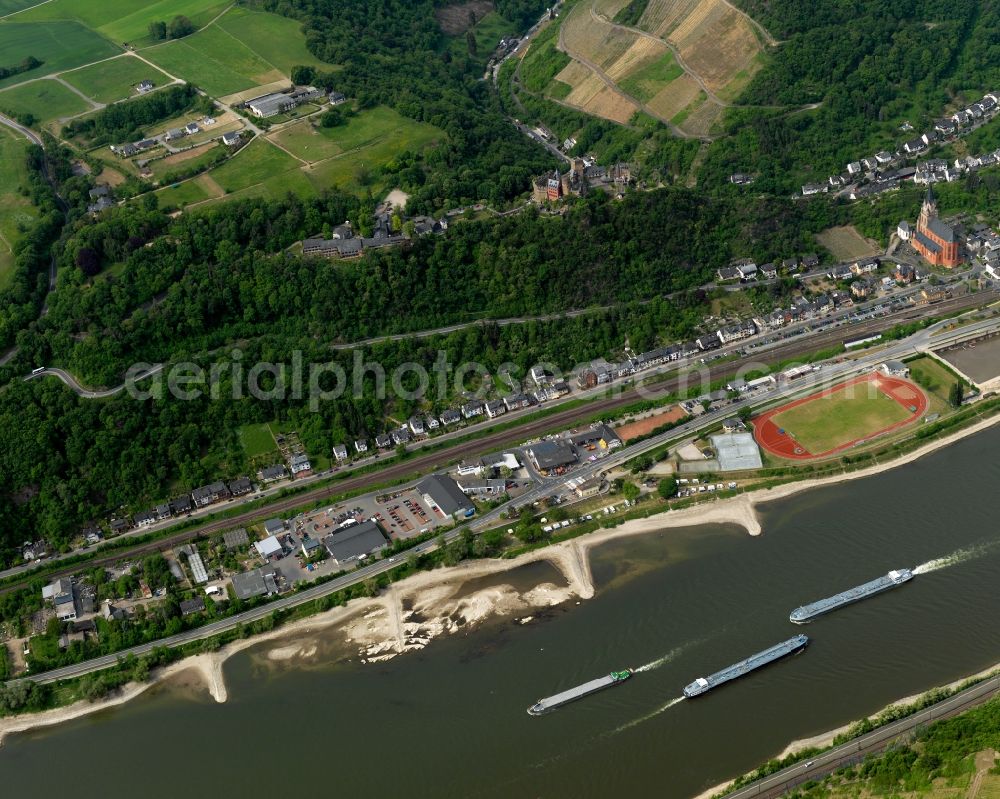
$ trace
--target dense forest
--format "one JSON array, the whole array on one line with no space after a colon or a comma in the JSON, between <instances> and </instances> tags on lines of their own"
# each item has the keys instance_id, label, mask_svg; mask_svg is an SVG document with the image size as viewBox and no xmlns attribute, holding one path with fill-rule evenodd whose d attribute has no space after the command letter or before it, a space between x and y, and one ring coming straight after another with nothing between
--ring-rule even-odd
<instances>
[{"instance_id":1,"label":"dense forest","mask_svg":"<svg viewBox=\"0 0 1000 799\"><path fill-rule=\"evenodd\" d=\"M333 220L357 219L363 205L344 193L329 193L321 200L241 201L171 220L155 208L124 207L106 212L97 223L82 223L61 249L62 281L49 301L50 313L18 342L35 363L62 363L91 385L115 385L131 362L167 360L179 352L199 352L236 340L268 334L280 337L314 336L330 342L348 342L376 335L427 329L485 316L497 318L536 314L644 299L702 284L732 258L746 256L769 260L813 249L809 235L826 225L825 206L777 202L767 205L734 198L707 200L691 190L677 187L649 193L633 193L619 203L598 192L556 217L531 209L507 217L454 222L446 235L420 238L410 246L378 251L356 260L337 261L302 259L281 250ZM82 267L95 263L117 266L93 280Z\"/></svg>"},{"instance_id":2,"label":"dense forest","mask_svg":"<svg viewBox=\"0 0 1000 799\"><path fill-rule=\"evenodd\" d=\"M845 3L838 0L826 0L805 4L792 0L741 0L740 5L782 41L739 99L742 105L818 106L799 112L732 109L725 119L726 136L713 145L701 176L719 184L735 170L758 174L758 188L783 193L795 189L804 179L842 171L846 163L883 148L894 149L907 135L898 129L905 120L916 126L928 124L964 93L976 98L1000 84L1000 66L994 34L1000 21L1000 3L974 0L869 0Z\"/></svg>"}]
</instances>

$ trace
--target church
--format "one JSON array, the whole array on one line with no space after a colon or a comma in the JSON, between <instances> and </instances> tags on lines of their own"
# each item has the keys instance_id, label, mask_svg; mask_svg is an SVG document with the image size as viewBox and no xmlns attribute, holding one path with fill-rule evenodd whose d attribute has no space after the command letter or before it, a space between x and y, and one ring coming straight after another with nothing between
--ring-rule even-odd
<instances>
[{"instance_id":1,"label":"church","mask_svg":"<svg viewBox=\"0 0 1000 799\"><path fill-rule=\"evenodd\" d=\"M932 189L929 185L915 231L912 235L911 241L914 248L931 264L952 268L960 264L959 246L958 239L952 227L938 218L937 205Z\"/></svg>"}]
</instances>

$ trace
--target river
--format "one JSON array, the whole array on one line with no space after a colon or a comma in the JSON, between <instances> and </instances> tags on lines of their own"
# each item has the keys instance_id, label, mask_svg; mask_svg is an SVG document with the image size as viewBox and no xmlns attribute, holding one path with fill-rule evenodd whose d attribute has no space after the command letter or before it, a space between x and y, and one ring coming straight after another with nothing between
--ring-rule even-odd
<instances>
[{"instance_id":1,"label":"river","mask_svg":"<svg viewBox=\"0 0 1000 799\"><path fill-rule=\"evenodd\" d=\"M250 649L226 663L230 701L218 706L200 692L161 687L125 706L47 730L10 737L0 752L0 782L8 796L37 796L65 789L84 796L121 797L328 795L451 797L581 797L623 795L691 796L773 756L792 740L820 733L875 711L895 699L959 678L1000 661L1000 540L993 503L1000 483L1000 430L992 429L901 468L874 477L809 492L763 507L764 536L752 538L733 526L699 527L635 537L602 546L593 557L597 597L555 608L523 627L503 618L377 666L345 661L338 637L331 635L314 663L276 665ZM806 651L694 700L677 701L684 684L804 630L813 640ZM790 609L899 567L923 565L910 584L800 627L788 623ZM536 719L525 708L538 698L624 666L643 667L631 681ZM557 574L545 563L496 580L529 585Z\"/></svg>"}]
</instances>

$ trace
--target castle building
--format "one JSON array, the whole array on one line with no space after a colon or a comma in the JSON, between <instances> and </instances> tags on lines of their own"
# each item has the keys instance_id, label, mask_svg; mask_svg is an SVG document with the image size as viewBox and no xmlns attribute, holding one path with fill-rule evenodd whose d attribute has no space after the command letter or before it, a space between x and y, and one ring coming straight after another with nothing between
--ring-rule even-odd
<instances>
[{"instance_id":1,"label":"castle building","mask_svg":"<svg viewBox=\"0 0 1000 799\"><path fill-rule=\"evenodd\" d=\"M952 268L960 264L959 243L953 228L938 218L937 204L932 189L929 184L915 231L910 239L913 247L931 264Z\"/></svg>"}]
</instances>

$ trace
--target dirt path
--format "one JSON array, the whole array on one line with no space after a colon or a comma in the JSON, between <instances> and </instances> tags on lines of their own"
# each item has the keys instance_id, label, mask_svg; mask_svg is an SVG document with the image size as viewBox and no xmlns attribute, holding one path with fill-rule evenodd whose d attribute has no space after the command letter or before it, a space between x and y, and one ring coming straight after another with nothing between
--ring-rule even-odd
<instances>
[{"instance_id":1,"label":"dirt path","mask_svg":"<svg viewBox=\"0 0 1000 799\"><path fill-rule=\"evenodd\" d=\"M967 799L976 799L981 789L984 780L989 770L995 766L997 754L995 750L988 749L977 754L975 758L976 773L970 785L967 795Z\"/></svg>"}]
</instances>

